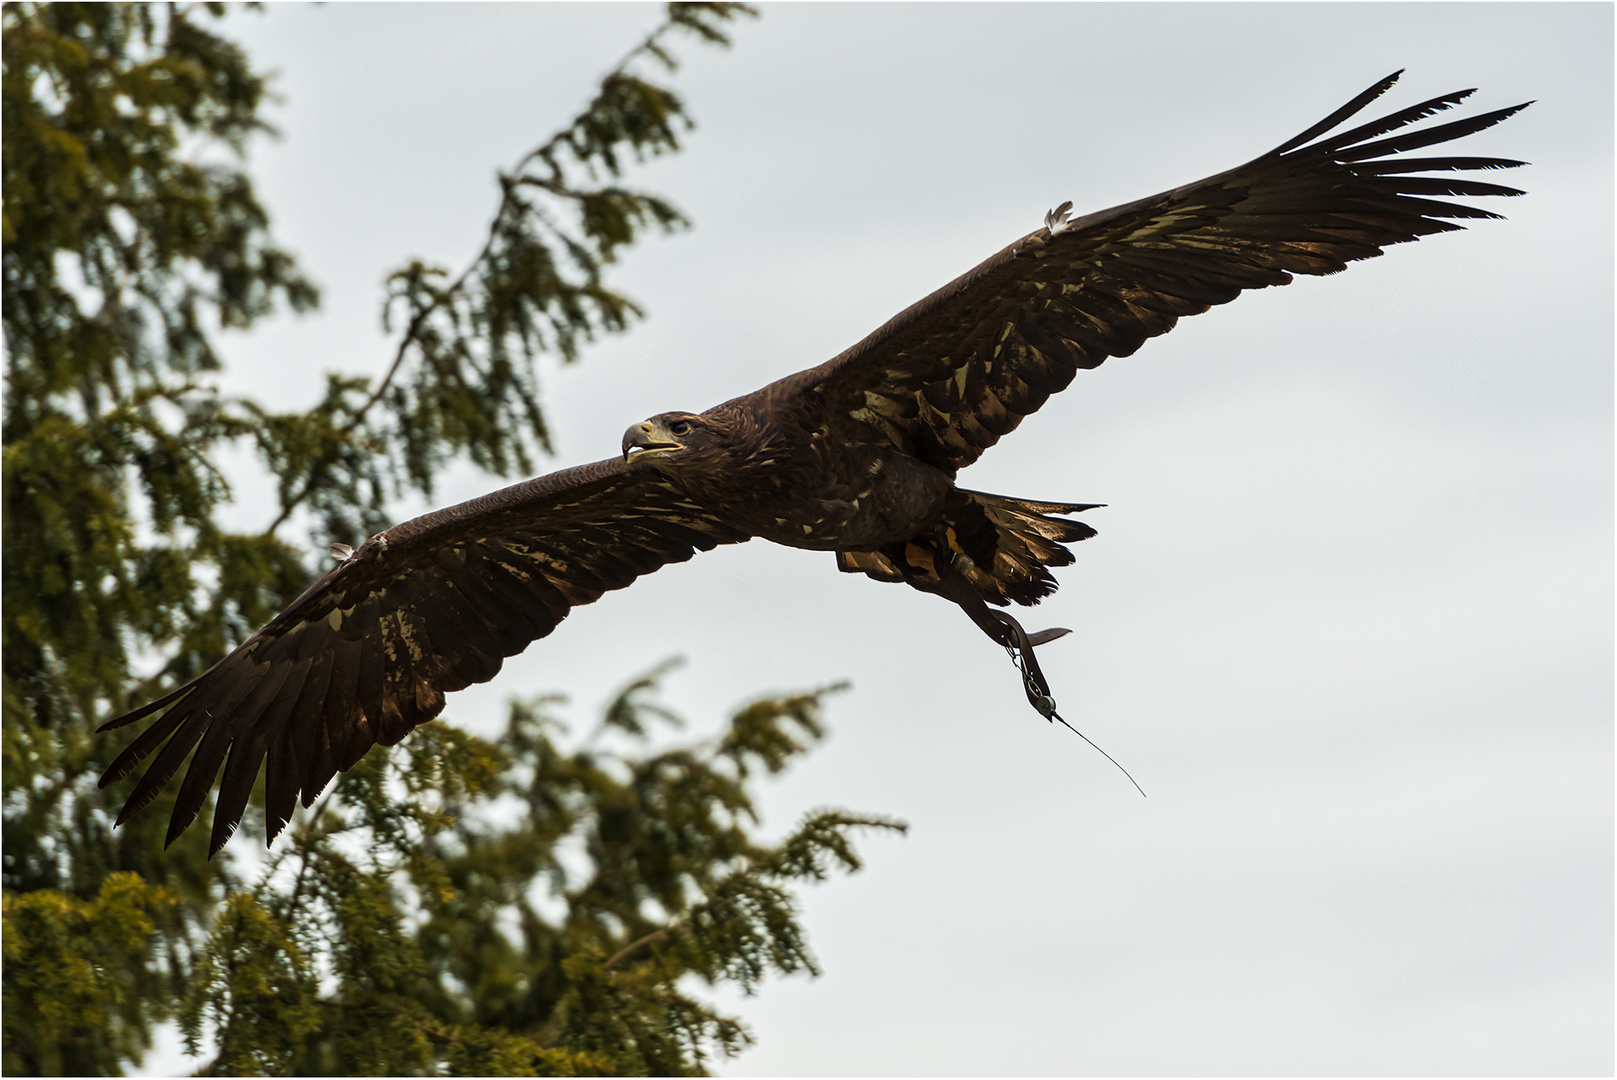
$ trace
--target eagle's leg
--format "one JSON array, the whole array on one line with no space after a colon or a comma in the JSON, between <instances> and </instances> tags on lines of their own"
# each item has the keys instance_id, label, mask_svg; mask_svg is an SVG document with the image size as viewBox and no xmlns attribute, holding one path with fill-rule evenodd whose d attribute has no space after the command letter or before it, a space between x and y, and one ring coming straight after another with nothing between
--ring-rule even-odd
<instances>
[{"instance_id":1,"label":"eagle's leg","mask_svg":"<svg viewBox=\"0 0 1617 1080\"><path fill-rule=\"evenodd\" d=\"M1037 662L1032 641L1016 619L1007 613L995 611L991 613L1005 623L1012 632L1016 645L1007 647L1022 676L1025 692L1030 703L1045 719L1050 719L1056 708L1056 704L1048 684Z\"/></svg>"},{"instance_id":2,"label":"eagle's leg","mask_svg":"<svg viewBox=\"0 0 1617 1080\"><path fill-rule=\"evenodd\" d=\"M1056 707L1053 696L1035 657L1034 644L1047 642L1070 632L1063 628L1053 628L1030 636L1015 618L1007 613L991 609L966 579L952 564L952 559L937 558L934 565L940 592L955 603L994 641L1007 649L1022 676L1025 693L1031 705L1046 719L1051 719Z\"/></svg>"}]
</instances>

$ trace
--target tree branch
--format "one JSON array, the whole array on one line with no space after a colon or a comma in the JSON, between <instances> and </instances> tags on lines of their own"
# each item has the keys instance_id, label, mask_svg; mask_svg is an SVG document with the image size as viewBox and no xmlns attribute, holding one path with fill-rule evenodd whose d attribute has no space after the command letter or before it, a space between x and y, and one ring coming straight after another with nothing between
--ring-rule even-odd
<instances>
[{"instance_id":1,"label":"tree branch","mask_svg":"<svg viewBox=\"0 0 1617 1080\"><path fill-rule=\"evenodd\" d=\"M627 944L606 960L601 967L603 971L611 969L628 956L641 948L658 942L667 937L670 932L678 928L683 919L669 925L649 933Z\"/></svg>"},{"instance_id":2,"label":"tree branch","mask_svg":"<svg viewBox=\"0 0 1617 1080\"><path fill-rule=\"evenodd\" d=\"M502 196L481 249L456 279L412 316L397 347L393 358L381 381L338 432L337 440L345 440L363 425L370 411L382 398L402 368L410 347L419 343L419 335L428 318L442 309L459 294L473 274L486 262L498 237L500 226L513 202L516 180L529 165L540 159L550 164L550 157L606 97L606 87L643 56L651 54L668 63L667 55L659 47L660 39L687 24L671 13L602 78L598 92L571 122L521 158L513 170L500 176ZM261 535L270 538L314 492L334 460L334 455L326 453L312 465L297 493L284 503L280 512Z\"/></svg>"}]
</instances>

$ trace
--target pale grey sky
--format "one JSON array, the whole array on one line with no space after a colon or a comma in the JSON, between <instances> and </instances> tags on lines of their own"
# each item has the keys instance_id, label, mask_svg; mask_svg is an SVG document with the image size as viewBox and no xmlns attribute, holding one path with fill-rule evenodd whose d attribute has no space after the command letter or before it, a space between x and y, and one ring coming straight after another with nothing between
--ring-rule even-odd
<instances>
[{"instance_id":1,"label":"pale grey sky","mask_svg":"<svg viewBox=\"0 0 1617 1080\"><path fill-rule=\"evenodd\" d=\"M630 177L686 209L696 229L628 252L615 281L647 307L646 323L543 378L561 467L612 455L625 425L666 408L701 409L826 358L1025 231L1064 198L1086 213L1234 166L1289 138L1395 68L1408 71L1381 111L1477 85L1472 112L1538 99L1528 111L1462 147L1533 162L1507 178L1530 195L1487 203L1510 218L1407 246L1336 276L1242 297L1079 379L961 478L971 487L1021 496L1107 503L1056 596L1024 621L1075 630L1040 656L1066 716L1126 765L1151 795L1143 801L1103 757L1027 709L1007 659L953 608L909 590L836 573L830 557L754 543L698 557L581 610L487 685L452 697L448 716L487 726L510 695L560 689L583 715L675 647L624 631L638 611L679 610L687 667L669 680L670 703L703 726L755 693L853 681L829 706L830 741L765 795L770 830L826 803L906 818L910 836L865 841L866 870L808 892L805 917L825 977L772 982L754 999L720 996L760 1037L728 1074L1610 1073L1612 1069L1612 9L1608 4L913 6L766 6L726 54L687 45L677 84L699 122L685 153ZM566 120L592 84L658 17L651 6L273 5L229 22L260 66L279 70L281 143L258 145L252 161L279 235L327 291L324 312L230 339L231 384L293 407L313 401L322 370L381 371L390 353L377 319L383 271L416 254L457 267L475 251L494 201L492 176ZM499 483L458 468L437 503L474 497ZM245 484L239 521L263 525L265 503Z\"/></svg>"}]
</instances>

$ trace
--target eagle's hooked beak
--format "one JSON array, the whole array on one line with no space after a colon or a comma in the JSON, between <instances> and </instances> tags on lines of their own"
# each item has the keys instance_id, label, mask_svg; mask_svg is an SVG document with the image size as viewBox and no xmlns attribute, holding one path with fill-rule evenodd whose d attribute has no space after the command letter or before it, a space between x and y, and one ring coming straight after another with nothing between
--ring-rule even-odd
<instances>
[{"instance_id":1,"label":"eagle's hooked beak","mask_svg":"<svg viewBox=\"0 0 1617 1080\"><path fill-rule=\"evenodd\" d=\"M622 452L626 462L644 461L652 457L683 448L681 444L675 441L660 426L647 421L632 426L625 432L622 442Z\"/></svg>"}]
</instances>

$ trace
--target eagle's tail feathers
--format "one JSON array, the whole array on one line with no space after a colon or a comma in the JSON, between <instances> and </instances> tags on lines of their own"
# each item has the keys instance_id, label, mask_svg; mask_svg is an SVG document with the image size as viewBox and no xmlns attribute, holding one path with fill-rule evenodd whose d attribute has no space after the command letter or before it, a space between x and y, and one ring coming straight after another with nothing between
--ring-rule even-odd
<instances>
[{"instance_id":1,"label":"eagle's tail feathers","mask_svg":"<svg viewBox=\"0 0 1617 1080\"><path fill-rule=\"evenodd\" d=\"M1097 508L1100 504L1071 504L1018 499L961 489L945 512L944 526L935 534L926 534L868 551L837 551L837 567L844 572L860 572L878 581L905 582L922 591L939 592L939 558L965 578L984 601L1001 607L1013 602L1030 606L1056 591L1057 583L1049 568L1069 565L1075 560L1067 545L1095 536L1095 530L1086 524L1060 516Z\"/></svg>"},{"instance_id":2,"label":"eagle's tail feathers","mask_svg":"<svg viewBox=\"0 0 1617 1080\"><path fill-rule=\"evenodd\" d=\"M967 505L951 516L948 538L952 550L970 560L964 569L966 577L990 603L1032 605L1056 591L1057 584L1049 568L1071 565L1075 559L1067 545L1093 537L1097 531L1085 523L1061 516L1098 508L1101 504L1068 504L1019 499L962 489Z\"/></svg>"}]
</instances>

